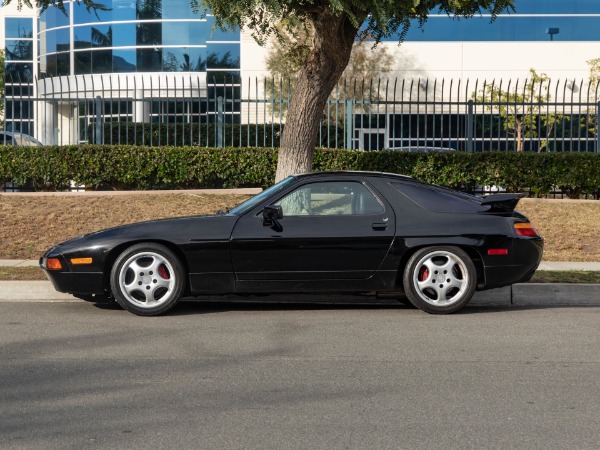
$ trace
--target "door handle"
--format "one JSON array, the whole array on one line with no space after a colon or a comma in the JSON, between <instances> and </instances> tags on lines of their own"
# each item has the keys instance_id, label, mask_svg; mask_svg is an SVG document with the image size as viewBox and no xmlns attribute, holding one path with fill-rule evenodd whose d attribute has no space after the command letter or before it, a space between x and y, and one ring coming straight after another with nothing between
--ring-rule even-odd
<instances>
[{"instance_id":1,"label":"door handle","mask_svg":"<svg viewBox=\"0 0 600 450\"><path fill-rule=\"evenodd\" d=\"M387 229L387 223L373 223L372 225L372 229L374 230L378 230L383 231Z\"/></svg>"}]
</instances>

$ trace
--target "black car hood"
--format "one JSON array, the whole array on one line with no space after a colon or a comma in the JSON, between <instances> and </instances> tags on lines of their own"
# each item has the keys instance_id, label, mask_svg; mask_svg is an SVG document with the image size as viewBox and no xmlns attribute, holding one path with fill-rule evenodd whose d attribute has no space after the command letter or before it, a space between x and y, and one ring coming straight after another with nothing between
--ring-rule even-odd
<instances>
[{"instance_id":1,"label":"black car hood","mask_svg":"<svg viewBox=\"0 0 600 450\"><path fill-rule=\"evenodd\" d=\"M134 223L110 228L86 234L59 244L62 247L86 243L90 244L94 241L105 243L113 241L123 241L162 240L174 242L184 242L192 240L215 239L229 238L237 217L229 215L213 215L209 216L195 216L161 219Z\"/></svg>"}]
</instances>

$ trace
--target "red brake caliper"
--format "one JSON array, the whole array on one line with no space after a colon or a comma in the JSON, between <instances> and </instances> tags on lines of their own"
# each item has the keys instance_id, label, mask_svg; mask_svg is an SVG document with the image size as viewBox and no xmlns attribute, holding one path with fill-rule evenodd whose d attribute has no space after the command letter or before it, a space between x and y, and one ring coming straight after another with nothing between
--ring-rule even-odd
<instances>
[{"instance_id":1,"label":"red brake caliper","mask_svg":"<svg viewBox=\"0 0 600 450\"><path fill-rule=\"evenodd\" d=\"M158 269L159 274L162 278L167 280L170 279L170 275L165 265L160 265Z\"/></svg>"},{"instance_id":2,"label":"red brake caliper","mask_svg":"<svg viewBox=\"0 0 600 450\"><path fill-rule=\"evenodd\" d=\"M419 281L421 282L425 281L428 277L429 275L429 271L426 267L422 267L419 273Z\"/></svg>"}]
</instances>

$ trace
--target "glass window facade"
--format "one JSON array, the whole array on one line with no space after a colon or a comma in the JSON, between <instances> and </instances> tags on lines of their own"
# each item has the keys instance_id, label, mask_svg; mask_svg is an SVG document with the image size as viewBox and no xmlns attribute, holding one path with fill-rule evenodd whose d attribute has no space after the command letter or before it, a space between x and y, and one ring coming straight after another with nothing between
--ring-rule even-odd
<instances>
[{"instance_id":1,"label":"glass window facade","mask_svg":"<svg viewBox=\"0 0 600 450\"><path fill-rule=\"evenodd\" d=\"M240 30L224 32L220 30L213 31L214 17L210 16L203 18L192 12L189 2L182 0L109 0L102 2L110 11L88 12L84 6L75 2L65 1L65 5L69 13L67 17L52 7L41 15L39 21L40 54L39 59L41 76L51 76L67 74L142 72L189 72L222 71L216 77L221 79L225 76L239 79L240 59ZM73 67L69 66L69 58L62 58L61 53L74 52Z\"/></svg>"},{"instance_id":2,"label":"glass window facade","mask_svg":"<svg viewBox=\"0 0 600 450\"><path fill-rule=\"evenodd\" d=\"M167 72L201 72L206 70L206 63L205 48L165 48L163 52L163 56L162 71Z\"/></svg>"},{"instance_id":3,"label":"glass window facade","mask_svg":"<svg viewBox=\"0 0 600 450\"><path fill-rule=\"evenodd\" d=\"M33 63L5 63L5 71L6 83L32 83L33 79Z\"/></svg>"},{"instance_id":4,"label":"glass window facade","mask_svg":"<svg viewBox=\"0 0 600 450\"><path fill-rule=\"evenodd\" d=\"M208 47L206 64L208 69L240 69L240 49L239 45L233 44L214 44Z\"/></svg>"},{"instance_id":5,"label":"glass window facade","mask_svg":"<svg viewBox=\"0 0 600 450\"><path fill-rule=\"evenodd\" d=\"M5 18L5 39L33 38L33 22L31 18Z\"/></svg>"},{"instance_id":6,"label":"glass window facade","mask_svg":"<svg viewBox=\"0 0 600 450\"><path fill-rule=\"evenodd\" d=\"M5 55L5 60L16 61L33 61L33 40L6 40Z\"/></svg>"},{"instance_id":7,"label":"glass window facade","mask_svg":"<svg viewBox=\"0 0 600 450\"><path fill-rule=\"evenodd\" d=\"M592 0L517 0L515 4L516 12L500 14L495 21L490 23L491 18L488 14L481 17L476 16L467 20L458 20L443 14L433 13L423 28L419 28L418 23L414 20L405 38L405 42L452 41L547 41L551 40L564 41L600 41L600 3ZM386 40L397 40L399 36L392 36ZM557 33L548 32L552 27Z\"/></svg>"},{"instance_id":8,"label":"glass window facade","mask_svg":"<svg viewBox=\"0 0 600 450\"><path fill-rule=\"evenodd\" d=\"M5 88L6 101L4 114L6 130L22 132L29 135L33 129L33 111L32 102L27 98L33 91L34 63L34 38L33 19L8 17L4 19L5 39Z\"/></svg>"}]
</instances>

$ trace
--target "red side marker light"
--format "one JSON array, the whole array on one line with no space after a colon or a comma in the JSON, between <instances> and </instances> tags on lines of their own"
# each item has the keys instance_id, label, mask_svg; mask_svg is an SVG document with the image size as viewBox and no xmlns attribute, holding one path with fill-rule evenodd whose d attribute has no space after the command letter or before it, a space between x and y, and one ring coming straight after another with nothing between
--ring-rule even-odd
<instances>
[{"instance_id":1,"label":"red side marker light","mask_svg":"<svg viewBox=\"0 0 600 450\"><path fill-rule=\"evenodd\" d=\"M508 249L488 249L488 255L492 256L497 255L508 255Z\"/></svg>"},{"instance_id":2,"label":"red side marker light","mask_svg":"<svg viewBox=\"0 0 600 450\"><path fill-rule=\"evenodd\" d=\"M521 236L532 237L538 237L539 235L536 230L531 224L532 223L515 223L514 226L515 232L516 230L517 235Z\"/></svg>"},{"instance_id":3,"label":"red side marker light","mask_svg":"<svg viewBox=\"0 0 600 450\"><path fill-rule=\"evenodd\" d=\"M46 262L46 265L47 269L52 270L60 270L62 269L62 265L59 259L57 258L48 258Z\"/></svg>"}]
</instances>

